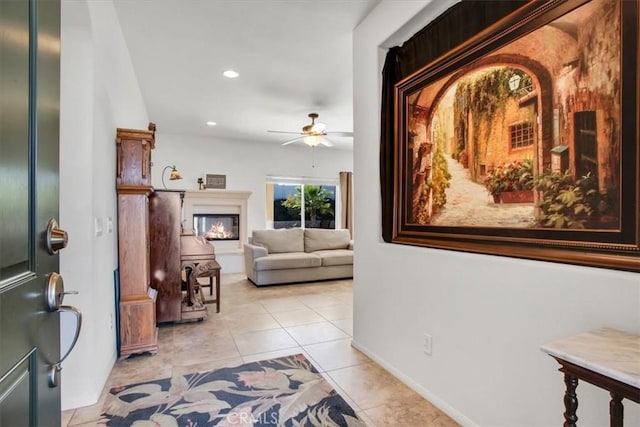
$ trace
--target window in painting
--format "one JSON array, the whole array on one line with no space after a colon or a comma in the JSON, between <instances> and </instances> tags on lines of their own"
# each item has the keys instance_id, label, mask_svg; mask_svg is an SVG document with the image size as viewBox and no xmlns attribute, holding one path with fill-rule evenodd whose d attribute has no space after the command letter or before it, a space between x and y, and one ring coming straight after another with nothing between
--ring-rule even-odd
<instances>
[{"instance_id":1,"label":"window in painting","mask_svg":"<svg viewBox=\"0 0 640 427\"><path fill-rule=\"evenodd\" d=\"M534 144L534 128L532 122L525 122L509 126L510 135L510 139L511 149L516 149L531 146Z\"/></svg>"}]
</instances>

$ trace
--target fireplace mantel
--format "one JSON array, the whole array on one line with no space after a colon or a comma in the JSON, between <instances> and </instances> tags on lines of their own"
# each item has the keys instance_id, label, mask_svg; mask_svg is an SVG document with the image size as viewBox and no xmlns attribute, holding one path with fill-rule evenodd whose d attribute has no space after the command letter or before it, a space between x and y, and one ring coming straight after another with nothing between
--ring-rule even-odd
<instances>
[{"instance_id":1,"label":"fireplace mantel","mask_svg":"<svg viewBox=\"0 0 640 427\"><path fill-rule=\"evenodd\" d=\"M212 241L210 242L215 248L216 255L221 254L240 253L243 249L243 243L247 242L247 211L248 199L252 192L248 191L243 191L212 189L204 190L186 190L184 195L183 206L182 224L184 229L193 229L193 214L239 214L240 218L239 223L239 240L231 241Z\"/></svg>"}]
</instances>

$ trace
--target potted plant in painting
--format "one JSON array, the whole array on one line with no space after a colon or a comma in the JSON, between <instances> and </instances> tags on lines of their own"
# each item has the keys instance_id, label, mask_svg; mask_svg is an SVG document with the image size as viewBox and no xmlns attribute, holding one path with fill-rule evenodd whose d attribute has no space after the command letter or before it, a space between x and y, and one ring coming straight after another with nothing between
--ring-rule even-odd
<instances>
[{"instance_id":1,"label":"potted plant in painting","mask_svg":"<svg viewBox=\"0 0 640 427\"><path fill-rule=\"evenodd\" d=\"M493 198L494 203L500 203L500 195L504 188L504 186L500 178L500 174L497 172L498 168L492 168L484 179L484 184L486 188L489 193Z\"/></svg>"},{"instance_id":2,"label":"potted plant in painting","mask_svg":"<svg viewBox=\"0 0 640 427\"><path fill-rule=\"evenodd\" d=\"M492 168L485 178L484 183L487 190L493 197L495 203L512 203L533 202L533 176L532 163L531 159L525 159L523 160L517 160Z\"/></svg>"},{"instance_id":3,"label":"potted plant in painting","mask_svg":"<svg viewBox=\"0 0 640 427\"><path fill-rule=\"evenodd\" d=\"M576 180L568 170L563 173L553 172L542 173L535 179L535 187L540 193L540 199L539 203L540 213L537 219L537 226L548 228L567 228L574 229L597 228L613 228L618 226L619 213L611 208L612 204L608 201L611 194L618 194L617 188L613 188L601 194L598 188L598 182L590 172Z\"/></svg>"}]
</instances>

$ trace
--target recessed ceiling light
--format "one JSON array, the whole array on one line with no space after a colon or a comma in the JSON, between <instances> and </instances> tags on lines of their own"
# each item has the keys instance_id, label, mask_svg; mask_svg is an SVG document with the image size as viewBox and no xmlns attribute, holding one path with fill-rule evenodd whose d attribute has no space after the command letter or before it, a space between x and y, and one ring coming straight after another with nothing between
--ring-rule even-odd
<instances>
[{"instance_id":1,"label":"recessed ceiling light","mask_svg":"<svg viewBox=\"0 0 640 427\"><path fill-rule=\"evenodd\" d=\"M212 121L208 121L206 124L209 126L216 126L217 123Z\"/></svg>"},{"instance_id":2,"label":"recessed ceiling light","mask_svg":"<svg viewBox=\"0 0 640 427\"><path fill-rule=\"evenodd\" d=\"M233 70L227 70L223 72L223 75L228 78L237 78L239 75L239 73Z\"/></svg>"}]
</instances>

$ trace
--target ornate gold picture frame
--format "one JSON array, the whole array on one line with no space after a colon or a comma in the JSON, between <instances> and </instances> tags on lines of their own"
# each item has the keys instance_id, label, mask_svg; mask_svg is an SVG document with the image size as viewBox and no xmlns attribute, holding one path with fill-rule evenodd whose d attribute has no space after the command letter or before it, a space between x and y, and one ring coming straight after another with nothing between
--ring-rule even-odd
<instances>
[{"instance_id":1,"label":"ornate gold picture frame","mask_svg":"<svg viewBox=\"0 0 640 427\"><path fill-rule=\"evenodd\" d=\"M638 1L596 0L532 2L395 85L395 141L393 242L457 250L635 271L640 271L639 164Z\"/></svg>"}]
</instances>

